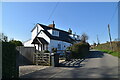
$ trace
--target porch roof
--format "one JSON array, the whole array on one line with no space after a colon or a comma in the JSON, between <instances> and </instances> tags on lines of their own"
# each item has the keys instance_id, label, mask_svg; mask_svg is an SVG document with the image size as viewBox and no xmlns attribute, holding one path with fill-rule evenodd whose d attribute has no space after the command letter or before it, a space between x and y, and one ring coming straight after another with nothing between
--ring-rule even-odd
<instances>
[{"instance_id":1,"label":"porch roof","mask_svg":"<svg viewBox=\"0 0 120 80\"><path fill-rule=\"evenodd\" d=\"M36 37L31 44L48 44L48 43L45 39L40 37Z\"/></svg>"}]
</instances>

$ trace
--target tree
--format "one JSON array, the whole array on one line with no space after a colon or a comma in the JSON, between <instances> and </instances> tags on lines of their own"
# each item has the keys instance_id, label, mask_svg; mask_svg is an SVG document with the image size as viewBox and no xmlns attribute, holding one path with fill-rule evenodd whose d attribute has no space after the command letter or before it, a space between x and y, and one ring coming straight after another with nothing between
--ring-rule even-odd
<instances>
[{"instance_id":1,"label":"tree","mask_svg":"<svg viewBox=\"0 0 120 80\"><path fill-rule=\"evenodd\" d=\"M5 34L4 36L4 33L0 33L0 41L7 42L8 42L8 38Z\"/></svg>"},{"instance_id":2,"label":"tree","mask_svg":"<svg viewBox=\"0 0 120 80\"><path fill-rule=\"evenodd\" d=\"M86 42L87 39L88 41L88 37L86 33L83 33L81 36L81 40L82 42Z\"/></svg>"},{"instance_id":3,"label":"tree","mask_svg":"<svg viewBox=\"0 0 120 80\"><path fill-rule=\"evenodd\" d=\"M94 42L93 45L94 46L98 45Z\"/></svg>"},{"instance_id":4,"label":"tree","mask_svg":"<svg viewBox=\"0 0 120 80\"><path fill-rule=\"evenodd\" d=\"M15 44L17 46L23 46L22 42L20 41L14 40L12 40L8 42Z\"/></svg>"}]
</instances>

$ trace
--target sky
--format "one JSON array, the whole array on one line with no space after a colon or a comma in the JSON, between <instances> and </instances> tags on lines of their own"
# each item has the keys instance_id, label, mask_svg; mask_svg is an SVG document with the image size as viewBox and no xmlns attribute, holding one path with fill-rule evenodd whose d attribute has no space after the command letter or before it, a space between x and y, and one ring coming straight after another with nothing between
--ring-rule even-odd
<instances>
[{"instance_id":1,"label":"sky","mask_svg":"<svg viewBox=\"0 0 120 80\"><path fill-rule=\"evenodd\" d=\"M112 39L113 40L116 38L118 38L118 19L117 2L3 2L2 5L2 32L6 35L7 35L9 39L12 38L23 41L23 42L30 39L31 37L31 31L35 25L36 24L38 23L46 25L52 24L52 21L54 21L56 26L55 27L66 31L70 28L72 29L73 33L75 33L79 35L81 35L84 33L86 33L89 37L88 42L91 44L93 44L93 42L97 42L97 34L100 42L100 43L104 43L107 41L109 41L108 29L107 28L109 23L110 25Z\"/></svg>"}]
</instances>

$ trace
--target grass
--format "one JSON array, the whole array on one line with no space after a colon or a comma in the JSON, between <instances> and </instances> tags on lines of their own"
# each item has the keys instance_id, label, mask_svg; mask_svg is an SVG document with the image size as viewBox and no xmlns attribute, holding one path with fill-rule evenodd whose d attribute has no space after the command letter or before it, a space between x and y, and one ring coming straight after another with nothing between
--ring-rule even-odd
<instances>
[{"instance_id":1,"label":"grass","mask_svg":"<svg viewBox=\"0 0 120 80\"><path fill-rule=\"evenodd\" d=\"M97 49L101 51L109 54L120 58L120 53L118 52L107 50L99 49Z\"/></svg>"}]
</instances>

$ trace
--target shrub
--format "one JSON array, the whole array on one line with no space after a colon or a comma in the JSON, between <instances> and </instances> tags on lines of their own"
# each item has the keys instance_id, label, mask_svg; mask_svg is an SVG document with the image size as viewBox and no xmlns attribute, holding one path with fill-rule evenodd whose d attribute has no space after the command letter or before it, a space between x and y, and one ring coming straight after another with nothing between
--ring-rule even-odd
<instances>
[{"instance_id":1,"label":"shrub","mask_svg":"<svg viewBox=\"0 0 120 80\"><path fill-rule=\"evenodd\" d=\"M16 45L9 42L2 42L2 76L3 80L5 78L18 78L19 76L19 68L20 67L16 66L16 59L17 53L18 53L16 49Z\"/></svg>"},{"instance_id":2,"label":"shrub","mask_svg":"<svg viewBox=\"0 0 120 80\"><path fill-rule=\"evenodd\" d=\"M73 58L84 58L87 54L88 56L90 46L89 43L84 42L80 42L80 43L75 44L71 47L72 55Z\"/></svg>"},{"instance_id":3,"label":"shrub","mask_svg":"<svg viewBox=\"0 0 120 80\"><path fill-rule=\"evenodd\" d=\"M23 46L22 42L20 41L14 40L10 40L12 41L8 41L16 46Z\"/></svg>"},{"instance_id":4,"label":"shrub","mask_svg":"<svg viewBox=\"0 0 120 80\"><path fill-rule=\"evenodd\" d=\"M52 52L55 53L53 52L57 52L57 48L52 48Z\"/></svg>"},{"instance_id":5,"label":"shrub","mask_svg":"<svg viewBox=\"0 0 120 80\"><path fill-rule=\"evenodd\" d=\"M44 53L49 53L51 51L45 50Z\"/></svg>"},{"instance_id":6,"label":"shrub","mask_svg":"<svg viewBox=\"0 0 120 80\"><path fill-rule=\"evenodd\" d=\"M67 47L66 50L67 51L71 51L71 47Z\"/></svg>"}]
</instances>

